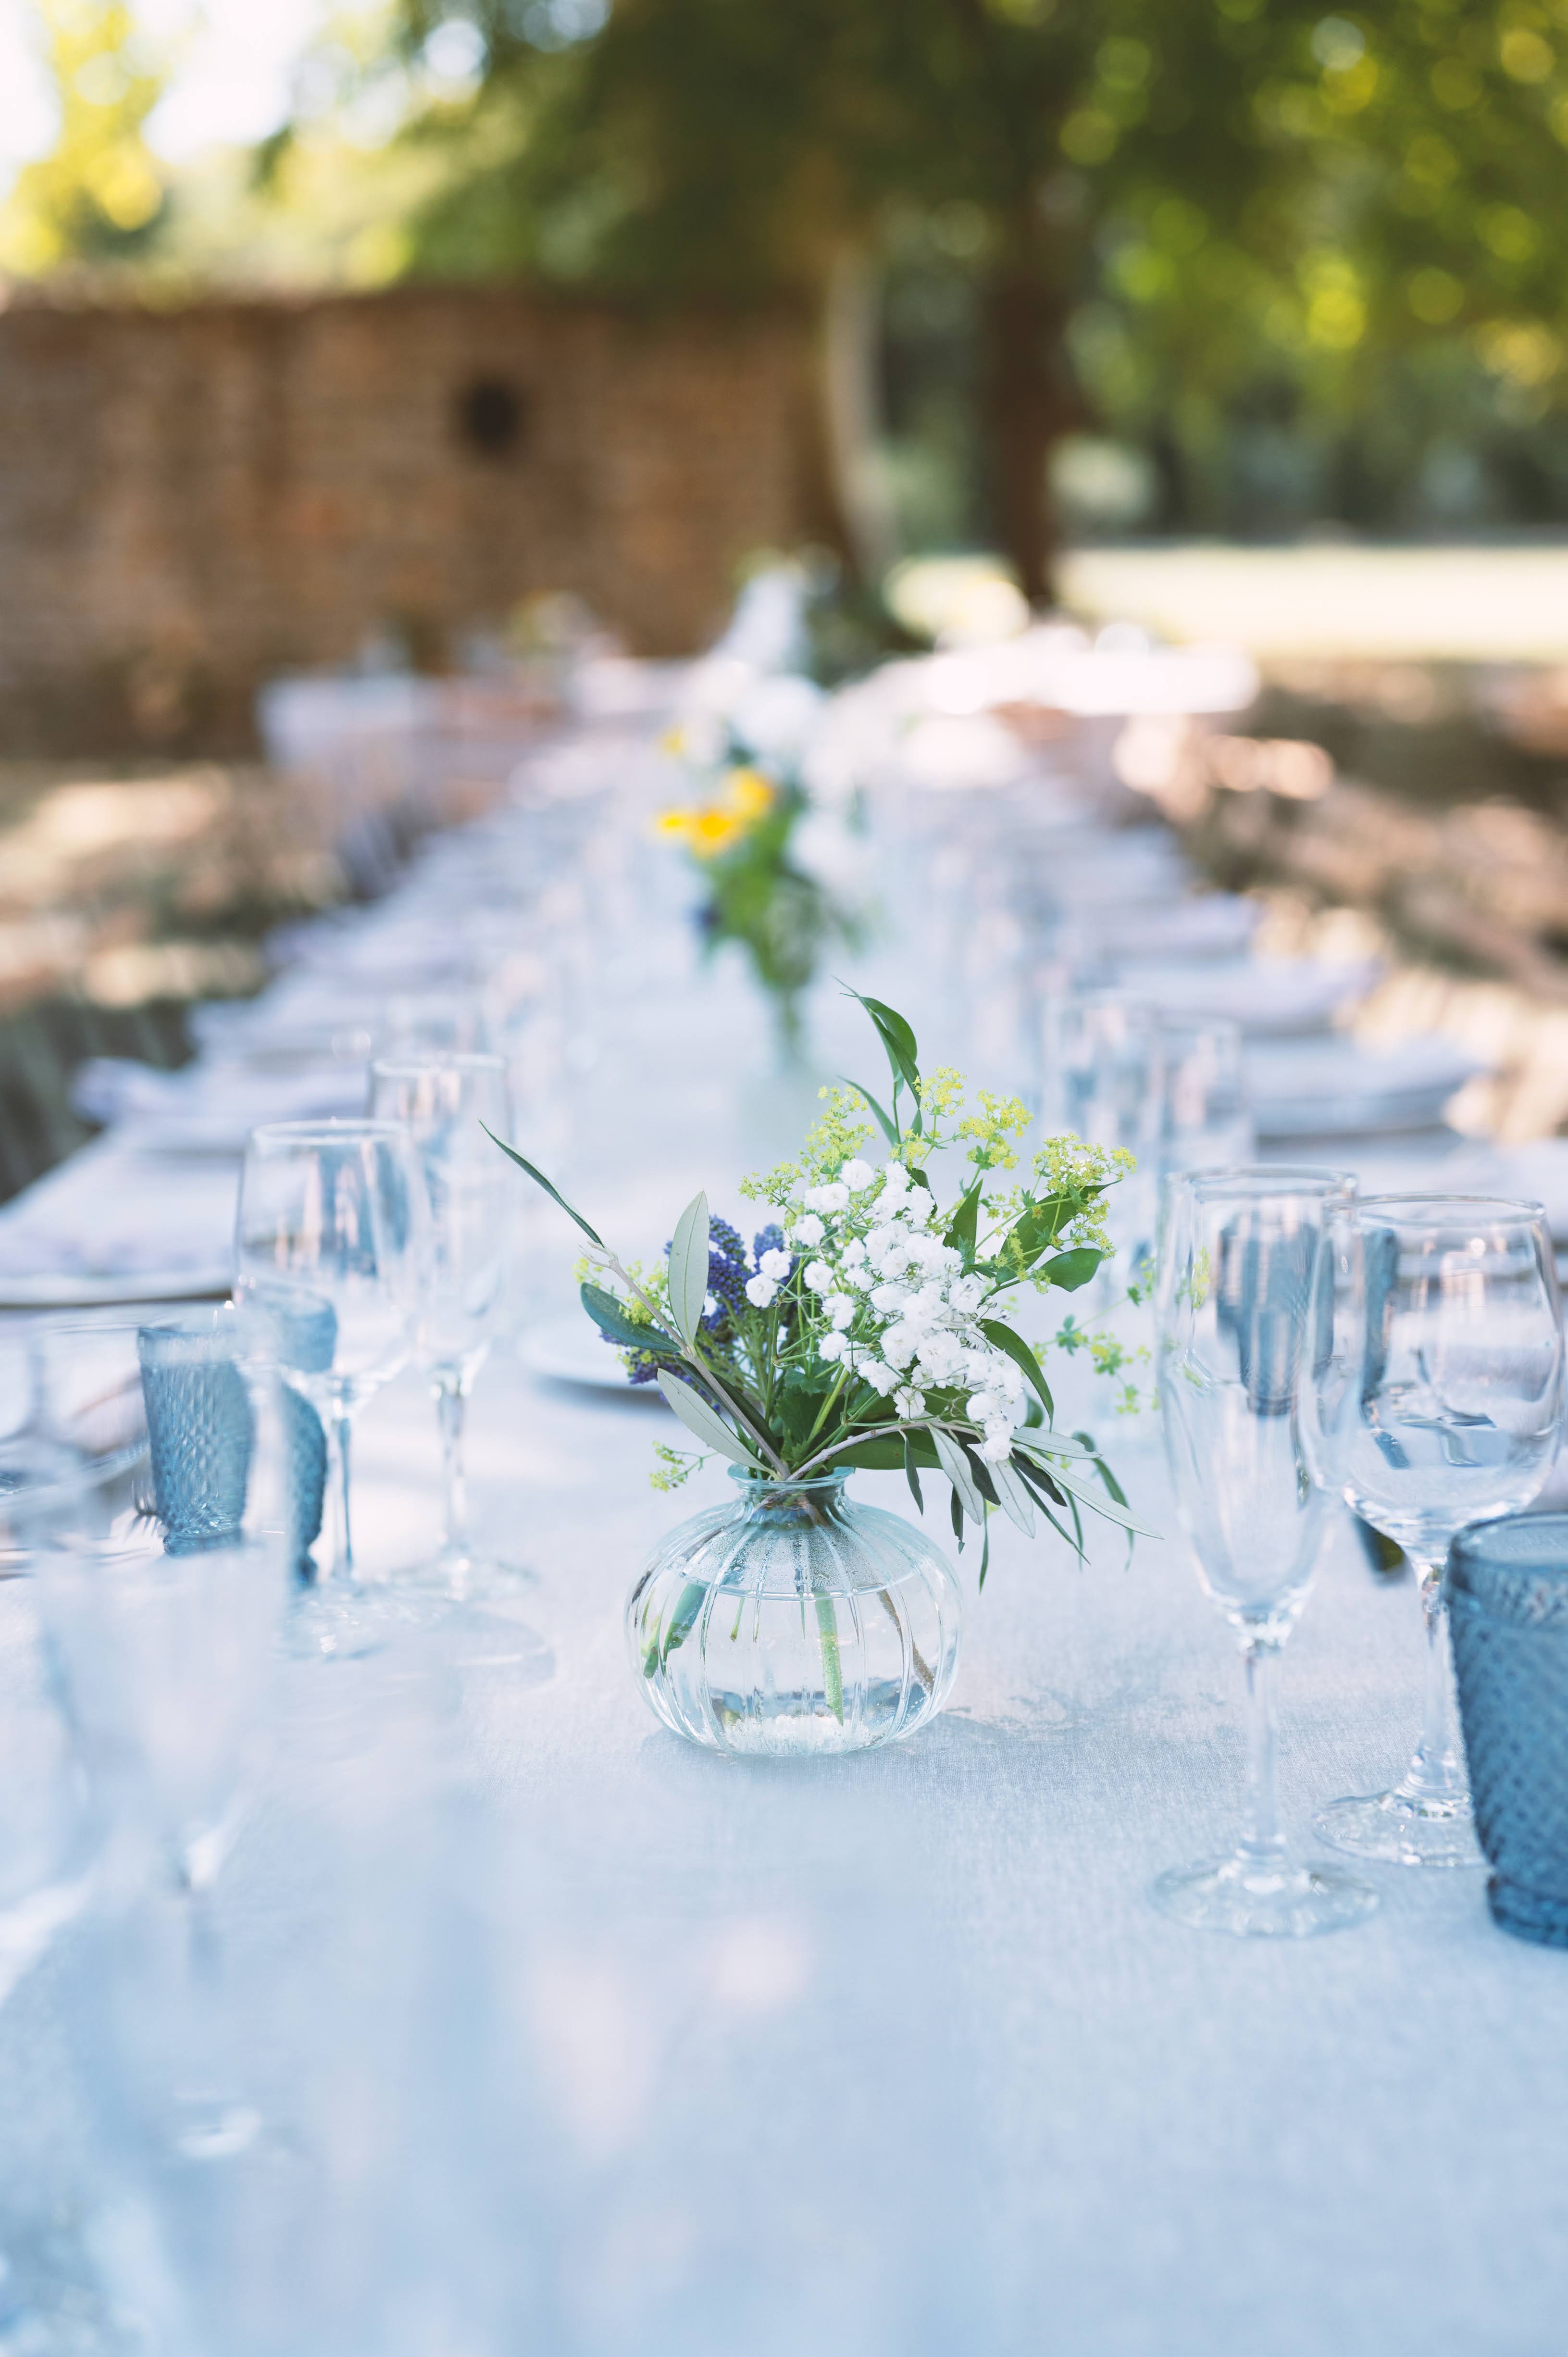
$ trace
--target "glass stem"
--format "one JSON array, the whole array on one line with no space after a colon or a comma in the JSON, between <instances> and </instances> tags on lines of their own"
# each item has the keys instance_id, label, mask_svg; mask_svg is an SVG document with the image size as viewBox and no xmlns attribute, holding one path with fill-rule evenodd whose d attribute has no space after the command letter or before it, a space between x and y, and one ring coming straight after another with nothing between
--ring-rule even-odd
<instances>
[{"instance_id":1,"label":"glass stem","mask_svg":"<svg viewBox=\"0 0 1568 2357\"><path fill-rule=\"evenodd\" d=\"M354 1576L349 1503L351 1419L347 1412L338 1408L327 1422L329 1448L328 1483L332 1503L332 1578L350 1582Z\"/></svg>"},{"instance_id":2,"label":"glass stem","mask_svg":"<svg viewBox=\"0 0 1568 2357\"><path fill-rule=\"evenodd\" d=\"M1248 1777L1247 1817L1240 1846L1245 1856L1260 1863L1273 1864L1284 1855L1284 1842L1279 1827L1276 1786L1276 1737L1274 1713L1274 1681L1279 1648L1272 1643L1253 1638L1242 1647L1247 1699Z\"/></svg>"},{"instance_id":3,"label":"glass stem","mask_svg":"<svg viewBox=\"0 0 1568 2357\"><path fill-rule=\"evenodd\" d=\"M1452 1706L1446 1602L1444 1586L1444 1561L1411 1555L1418 1573L1425 1641L1423 1722L1420 1740L1398 1791L1407 1798L1463 1802L1468 1788L1456 1747Z\"/></svg>"},{"instance_id":4,"label":"glass stem","mask_svg":"<svg viewBox=\"0 0 1568 2357\"><path fill-rule=\"evenodd\" d=\"M465 1430L467 1387L461 1369L448 1367L435 1370L434 1386L443 1458L444 1483L443 1551L462 1554L467 1553L468 1525L465 1450Z\"/></svg>"}]
</instances>

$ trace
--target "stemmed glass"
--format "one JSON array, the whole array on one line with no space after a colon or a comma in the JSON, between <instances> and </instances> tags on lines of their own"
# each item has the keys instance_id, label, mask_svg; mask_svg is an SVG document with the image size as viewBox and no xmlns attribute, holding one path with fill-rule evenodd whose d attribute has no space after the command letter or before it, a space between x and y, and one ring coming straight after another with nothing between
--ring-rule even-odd
<instances>
[{"instance_id":1,"label":"stemmed glass","mask_svg":"<svg viewBox=\"0 0 1568 2357\"><path fill-rule=\"evenodd\" d=\"M354 1561L350 1517L350 1442L353 1418L366 1401L407 1364L415 1351L428 1243L429 1212L423 1176L408 1130L394 1121L287 1122L257 1128L248 1140L237 1215L235 1296L267 1313L278 1336L284 1375L317 1411L328 1431L333 1529L331 1571L306 1620L306 1641L330 1654L379 1641L382 1619Z\"/></svg>"},{"instance_id":2,"label":"stemmed glass","mask_svg":"<svg viewBox=\"0 0 1568 2357\"><path fill-rule=\"evenodd\" d=\"M1357 1344L1339 1417L1344 1494L1357 1514L1400 1544L1417 1570L1427 1649L1422 1735L1403 1777L1389 1792L1333 1802L1314 1821L1325 1841L1357 1857L1427 1867L1479 1866L1466 1775L1454 1732L1444 1574L1450 1543L1461 1526L1520 1511L1539 1493L1556 1453L1563 1421L1563 1340L1551 1236L1541 1206L1530 1202L1433 1195L1367 1198L1357 1208Z\"/></svg>"},{"instance_id":3,"label":"stemmed glass","mask_svg":"<svg viewBox=\"0 0 1568 2357\"><path fill-rule=\"evenodd\" d=\"M1273 1689L1277 1658L1302 1609L1312 1583L1330 1501L1313 1471L1314 1389L1330 1376L1336 1351L1337 1270L1353 1183L1335 1173L1283 1168L1179 1174L1166 1179L1159 1267L1159 1394L1176 1512L1195 1556L1200 1584L1238 1637L1246 1671L1250 1809L1240 1841L1231 1856L1165 1873L1153 1887L1155 1904L1184 1923L1241 1936L1301 1938L1356 1923L1376 1905L1374 1895L1337 1868L1303 1865L1291 1857L1278 1822Z\"/></svg>"},{"instance_id":4,"label":"stemmed glass","mask_svg":"<svg viewBox=\"0 0 1568 2357\"><path fill-rule=\"evenodd\" d=\"M236 2090L236 2063L227 2053L209 1894L234 1839L266 1718L275 1648L287 1601L290 1507L279 1387L254 1323L229 1310L189 1312L151 1326L42 1320L34 1336L33 1411L27 1435L43 1470L22 1512L56 1680L93 1805L101 1900L120 1915L147 1890L175 1894L175 1947L156 2000L179 2049L174 2138L188 2158L209 2158L248 2143L259 2122Z\"/></svg>"},{"instance_id":5,"label":"stemmed glass","mask_svg":"<svg viewBox=\"0 0 1568 2357\"><path fill-rule=\"evenodd\" d=\"M435 1561L419 1575L454 1600L466 1601L532 1578L519 1567L476 1556L469 1534L464 1440L467 1404L476 1373L489 1350L505 1308L510 1168L484 1130L504 1135L509 1116L505 1060L499 1054L478 1054L380 1059L371 1067L371 1114L403 1125L418 1154L431 1205L431 1237L417 1336L418 1357L431 1375L442 1446L444 1471L444 1536Z\"/></svg>"}]
</instances>

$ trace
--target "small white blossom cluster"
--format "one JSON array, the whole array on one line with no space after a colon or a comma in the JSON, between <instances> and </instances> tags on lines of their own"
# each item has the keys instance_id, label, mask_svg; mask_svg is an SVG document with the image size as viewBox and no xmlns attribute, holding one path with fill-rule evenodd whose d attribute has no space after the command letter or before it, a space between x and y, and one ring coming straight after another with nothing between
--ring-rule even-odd
<instances>
[{"instance_id":1,"label":"small white blossom cluster","mask_svg":"<svg viewBox=\"0 0 1568 2357\"><path fill-rule=\"evenodd\" d=\"M836 1178L805 1192L803 1211L789 1229L789 1243L811 1254L801 1281L821 1309L815 1352L822 1361L844 1365L892 1403L901 1422L928 1414L927 1388L966 1391L965 1414L983 1429L981 1458L993 1463L1006 1460L1027 1399L1025 1378L1014 1361L987 1340L976 1322L990 1290L983 1276L964 1273L962 1254L928 1232L936 1208L927 1188L911 1182L903 1163L892 1159L878 1171L856 1157L842 1165ZM757 1307L768 1307L791 1264L788 1254L766 1253L746 1292Z\"/></svg>"}]
</instances>

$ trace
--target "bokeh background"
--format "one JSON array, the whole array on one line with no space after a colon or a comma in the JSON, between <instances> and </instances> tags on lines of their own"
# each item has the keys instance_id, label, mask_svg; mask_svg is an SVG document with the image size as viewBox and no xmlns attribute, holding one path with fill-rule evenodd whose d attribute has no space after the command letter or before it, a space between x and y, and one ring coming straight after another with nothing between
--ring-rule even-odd
<instances>
[{"instance_id":1,"label":"bokeh background","mask_svg":"<svg viewBox=\"0 0 1568 2357\"><path fill-rule=\"evenodd\" d=\"M317 674L381 681L402 727L438 735L443 813L498 790L521 736L549 720L584 647L675 657L709 642L763 553L810 549L838 582L830 673L932 640L1001 637L1053 605L1112 630L1240 643L1260 664L1260 702L1221 741L1133 755L1213 876L1271 894L1274 939L1371 943L1398 964L1404 1010L1471 1037L1514 1075L1475 1117L1524 1135L1568 1122L1568 571L1567 0L1400 0L1335 11L1275 0L0 0L0 1192L12 1192L90 1132L69 1080L90 1054L181 1060L193 1001L254 987L269 926L379 883L422 813L381 791L381 827L345 848L340 809L266 720L274 683Z\"/></svg>"}]
</instances>

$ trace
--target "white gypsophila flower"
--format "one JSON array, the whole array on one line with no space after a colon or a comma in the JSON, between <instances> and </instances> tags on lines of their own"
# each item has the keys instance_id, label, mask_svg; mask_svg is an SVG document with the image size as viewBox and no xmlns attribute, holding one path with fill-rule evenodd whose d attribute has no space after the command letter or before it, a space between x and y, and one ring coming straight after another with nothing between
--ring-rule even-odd
<instances>
[{"instance_id":1,"label":"white gypsophila flower","mask_svg":"<svg viewBox=\"0 0 1568 2357\"><path fill-rule=\"evenodd\" d=\"M916 1388L906 1386L897 1390L894 1395L895 1412L900 1420L913 1419L925 1414L927 1405L924 1394Z\"/></svg>"},{"instance_id":2,"label":"white gypsophila flower","mask_svg":"<svg viewBox=\"0 0 1568 2357\"><path fill-rule=\"evenodd\" d=\"M776 1284L783 1282L789 1275L792 1265L789 1254L776 1248L763 1252L758 1262L758 1274Z\"/></svg>"},{"instance_id":3,"label":"white gypsophila flower","mask_svg":"<svg viewBox=\"0 0 1568 2357\"><path fill-rule=\"evenodd\" d=\"M914 1356L921 1338L913 1329L899 1321L889 1327L883 1336L881 1345L883 1355L889 1364L902 1370Z\"/></svg>"},{"instance_id":4,"label":"white gypsophila flower","mask_svg":"<svg viewBox=\"0 0 1568 2357\"><path fill-rule=\"evenodd\" d=\"M896 1280L886 1280L875 1285L869 1295L872 1308L883 1316L892 1318L899 1311L909 1297L909 1288Z\"/></svg>"},{"instance_id":5,"label":"white gypsophila flower","mask_svg":"<svg viewBox=\"0 0 1568 2357\"><path fill-rule=\"evenodd\" d=\"M817 1191L825 1199L819 1207L831 1213L838 1213L847 1209L849 1202L849 1189L841 1181L833 1181Z\"/></svg>"},{"instance_id":6,"label":"white gypsophila flower","mask_svg":"<svg viewBox=\"0 0 1568 2357\"><path fill-rule=\"evenodd\" d=\"M978 1275L971 1275L960 1277L949 1289L949 1299L953 1308L963 1315L970 1315L980 1308L985 1297L986 1288L984 1280Z\"/></svg>"},{"instance_id":7,"label":"white gypsophila flower","mask_svg":"<svg viewBox=\"0 0 1568 2357\"><path fill-rule=\"evenodd\" d=\"M973 1347L963 1351L961 1357L961 1370L965 1382L973 1389L983 1389L991 1379L998 1354L987 1347Z\"/></svg>"},{"instance_id":8,"label":"white gypsophila flower","mask_svg":"<svg viewBox=\"0 0 1568 2357\"><path fill-rule=\"evenodd\" d=\"M842 1265L845 1267L858 1266L866 1260L866 1245L863 1239L856 1237L850 1240L844 1247L841 1256Z\"/></svg>"},{"instance_id":9,"label":"white gypsophila flower","mask_svg":"<svg viewBox=\"0 0 1568 2357\"><path fill-rule=\"evenodd\" d=\"M872 1286L874 1281L874 1273L864 1265L845 1265L841 1263L839 1273L840 1282L863 1292Z\"/></svg>"},{"instance_id":10,"label":"white gypsophila flower","mask_svg":"<svg viewBox=\"0 0 1568 2357\"><path fill-rule=\"evenodd\" d=\"M834 1329L827 1332L821 1339L817 1347L818 1359L829 1361L839 1361L843 1360L849 1349L847 1338L842 1331Z\"/></svg>"},{"instance_id":11,"label":"white gypsophila flower","mask_svg":"<svg viewBox=\"0 0 1568 2357\"><path fill-rule=\"evenodd\" d=\"M875 1176L873 1168L856 1157L847 1161L842 1167L839 1175L840 1179L854 1194L862 1191L870 1186Z\"/></svg>"},{"instance_id":12,"label":"white gypsophila flower","mask_svg":"<svg viewBox=\"0 0 1568 2357\"><path fill-rule=\"evenodd\" d=\"M1010 1457L1012 1447L1011 1427L1001 1423L987 1427L979 1448L979 1454L983 1461L992 1464L1002 1464Z\"/></svg>"},{"instance_id":13,"label":"white gypsophila flower","mask_svg":"<svg viewBox=\"0 0 1568 2357\"><path fill-rule=\"evenodd\" d=\"M933 1215L936 1207L929 1193L925 1188L912 1188L904 1209L904 1216L916 1227L924 1227Z\"/></svg>"},{"instance_id":14,"label":"white gypsophila flower","mask_svg":"<svg viewBox=\"0 0 1568 2357\"><path fill-rule=\"evenodd\" d=\"M823 1222L814 1214L809 1214L795 1223L790 1232L791 1242L805 1247L814 1247L822 1243L826 1232Z\"/></svg>"},{"instance_id":15,"label":"white gypsophila flower","mask_svg":"<svg viewBox=\"0 0 1568 2357\"><path fill-rule=\"evenodd\" d=\"M832 1271L826 1263L817 1260L808 1264L803 1274L803 1282L808 1290L823 1295L832 1289L834 1282Z\"/></svg>"},{"instance_id":16,"label":"white gypsophila flower","mask_svg":"<svg viewBox=\"0 0 1568 2357\"><path fill-rule=\"evenodd\" d=\"M1002 1404L994 1394L985 1389L970 1394L965 1404L965 1413L973 1421L983 1425L996 1420Z\"/></svg>"},{"instance_id":17,"label":"white gypsophila flower","mask_svg":"<svg viewBox=\"0 0 1568 2357\"><path fill-rule=\"evenodd\" d=\"M893 1368L878 1361L869 1361L860 1370L864 1379L879 1395L888 1396L899 1383L900 1378Z\"/></svg>"},{"instance_id":18,"label":"white gypsophila flower","mask_svg":"<svg viewBox=\"0 0 1568 2357\"><path fill-rule=\"evenodd\" d=\"M902 1163L895 1159L883 1166L884 1196L896 1198L908 1190L909 1183L908 1172Z\"/></svg>"},{"instance_id":19,"label":"white gypsophila flower","mask_svg":"<svg viewBox=\"0 0 1568 2357\"><path fill-rule=\"evenodd\" d=\"M748 1279L745 1287L746 1298L756 1308L766 1309L773 1304L778 1289L776 1282L766 1274L758 1274Z\"/></svg>"},{"instance_id":20,"label":"white gypsophila flower","mask_svg":"<svg viewBox=\"0 0 1568 2357\"><path fill-rule=\"evenodd\" d=\"M941 1320L945 1308L940 1290L929 1286L923 1286L911 1295L901 1312L905 1322L926 1332Z\"/></svg>"},{"instance_id":21,"label":"white gypsophila flower","mask_svg":"<svg viewBox=\"0 0 1568 2357\"><path fill-rule=\"evenodd\" d=\"M810 1211L822 1211L831 1208L825 1200L828 1190L825 1186L816 1186L806 1190L802 1200Z\"/></svg>"},{"instance_id":22,"label":"white gypsophila flower","mask_svg":"<svg viewBox=\"0 0 1568 2357\"><path fill-rule=\"evenodd\" d=\"M958 1371L962 1351L949 1329L939 1328L920 1337L918 1345L920 1365L927 1378L935 1384L945 1385L952 1382Z\"/></svg>"},{"instance_id":23,"label":"white gypsophila flower","mask_svg":"<svg viewBox=\"0 0 1568 2357\"><path fill-rule=\"evenodd\" d=\"M834 1329L842 1330L850 1325L854 1315L856 1305L852 1296L835 1291L825 1297L823 1306Z\"/></svg>"}]
</instances>

